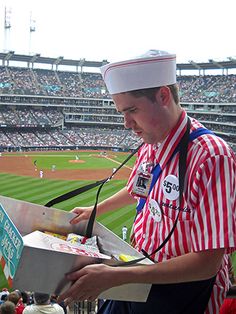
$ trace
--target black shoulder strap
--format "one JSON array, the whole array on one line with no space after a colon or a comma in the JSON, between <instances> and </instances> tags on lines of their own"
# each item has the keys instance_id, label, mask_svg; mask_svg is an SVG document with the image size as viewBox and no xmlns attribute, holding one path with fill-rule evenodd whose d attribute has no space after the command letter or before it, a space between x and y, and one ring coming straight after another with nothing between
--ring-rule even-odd
<instances>
[{"instance_id":1,"label":"black shoulder strap","mask_svg":"<svg viewBox=\"0 0 236 314\"><path fill-rule=\"evenodd\" d=\"M69 199L73 197L83 193L97 186L102 184L104 180L101 180L87 185L68 192L53 199L46 203L44 206L49 207L50 207L56 204Z\"/></svg>"},{"instance_id":2,"label":"black shoulder strap","mask_svg":"<svg viewBox=\"0 0 236 314\"><path fill-rule=\"evenodd\" d=\"M51 200L44 205L46 207L50 207L58 203L62 202L80 194L81 194L97 186L102 185L102 186L111 179L130 158L136 153L143 144L143 142L139 147L134 150L121 164L109 177L99 181L75 189L57 197Z\"/></svg>"},{"instance_id":3,"label":"black shoulder strap","mask_svg":"<svg viewBox=\"0 0 236 314\"><path fill-rule=\"evenodd\" d=\"M97 209L98 200L100 192L104 184L109 181L120 168L136 153L138 152L138 151L144 143L142 143L142 144L138 146L139 147L134 150L125 160L116 170L111 176L104 180L99 187L96 195L96 199L94 207L89 219L87 226L86 232L85 235L88 239L89 238L92 236L94 222L95 220Z\"/></svg>"},{"instance_id":4,"label":"black shoulder strap","mask_svg":"<svg viewBox=\"0 0 236 314\"><path fill-rule=\"evenodd\" d=\"M179 206L181 206L183 196L184 188L184 183L186 171L187 152L190 130L191 123L190 118L188 118L187 123L187 127L185 132L180 142L179 164ZM149 254L143 250L141 251L144 255L144 257L126 262L122 262L115 265L113 266L124 266L133 265L145 259L145 258L149 258L156 253L163 248L166 243L168 242L174 231L176 227L178 220L180 212L178 210L178 214L172 227L172 228L167 236L164 240L159 247L150 254Z\"/></svg>"}]
</instances>

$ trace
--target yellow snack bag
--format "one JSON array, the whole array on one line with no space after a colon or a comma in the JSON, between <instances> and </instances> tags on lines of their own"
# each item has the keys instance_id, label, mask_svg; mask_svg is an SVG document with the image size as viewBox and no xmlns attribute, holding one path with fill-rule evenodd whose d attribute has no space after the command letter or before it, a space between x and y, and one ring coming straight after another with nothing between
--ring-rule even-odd
<instances>
[{"instance_id":1,"label":"yellow snack bag","mask_svg":"<svg viewBox=\"0 0 236 314\"><path fill-rule=\"evenodd\" d=\"M136 257L128 255L122 254L120 254L119 257L120 260L126 262L132 261L132 260L136 259Z\"/></svg>"}]
</instances>

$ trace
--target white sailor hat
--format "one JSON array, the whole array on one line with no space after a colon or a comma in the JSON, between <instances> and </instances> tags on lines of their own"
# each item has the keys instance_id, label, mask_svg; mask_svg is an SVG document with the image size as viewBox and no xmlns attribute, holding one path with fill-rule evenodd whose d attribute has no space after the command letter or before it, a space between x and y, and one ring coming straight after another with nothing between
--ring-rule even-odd
<instances>
[{"instance_id":1,"label":"white sailor hat","mask_svg":"<svg viewBox=\"0 0 236 314\"><path fill-rule=\"evenodd\" d=\"M157 87L169 85L176 83L176 55L164 51L156 50L149 50L148 52L140 56L133 59L117 62L107 64L101 67L101 72L105 83L110 94L115 94L135 90Z\"/></svg>"}]
</instances>

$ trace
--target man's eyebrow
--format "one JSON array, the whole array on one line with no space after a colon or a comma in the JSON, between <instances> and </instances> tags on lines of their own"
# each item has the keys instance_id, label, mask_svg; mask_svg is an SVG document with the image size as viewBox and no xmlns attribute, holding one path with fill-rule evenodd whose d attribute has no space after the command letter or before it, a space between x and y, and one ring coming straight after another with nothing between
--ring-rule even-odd
<instances>
[{"instance_id":1,"label":"man's eyebrow","mask_svg":"<svg viewBox=\"0 0 236 314\"><path fill-rule=\"evenodd\" d=\"M119 113L123 113L130 110L135 108L136 107L132 105L126 108L121 111L118 110Z\"/></svg>"}]
</instances>

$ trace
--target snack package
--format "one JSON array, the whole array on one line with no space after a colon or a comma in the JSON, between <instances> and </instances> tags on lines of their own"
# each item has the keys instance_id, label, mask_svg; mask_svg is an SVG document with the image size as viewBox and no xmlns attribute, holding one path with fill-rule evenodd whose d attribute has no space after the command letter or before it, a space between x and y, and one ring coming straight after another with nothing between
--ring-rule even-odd
<instances>
[{"instance_id":1,"label":"snack package","mask_svg":"<svg viewBox=\"0 0 236 314\"><path fill-rule=\"evenodd\" d=\"M44 233L55 237L58 238L63 239L61 240L66 240L66 236L59 234L46 231L44 231Z\"/></svg>"},{"instance_id":2,"label":"snack package","mask_svg":"<svg viewBox=\"0 0 236 314\"><path fill-rule=\"evenodd\" d=\"M117 255L112 255L112 258L117 261L127 262L137 259L137 257L125 254L121 254Z\"/></svg>"},{"instance_id":3,"label":"snack package","mask_svg":"<svg viewBox=\"0 0 236 314\"><path fill-rule=\"evenodd\" d=\"M90 238L87 238L87 237L72 233L69 233L67 236L66 241L70 242L72 244L76 244L83 245L91 247L89 248L95 250L99 252L99 249L97 243L97 238L98 237L94 236Z\"/></svg>"}]
</instances>

